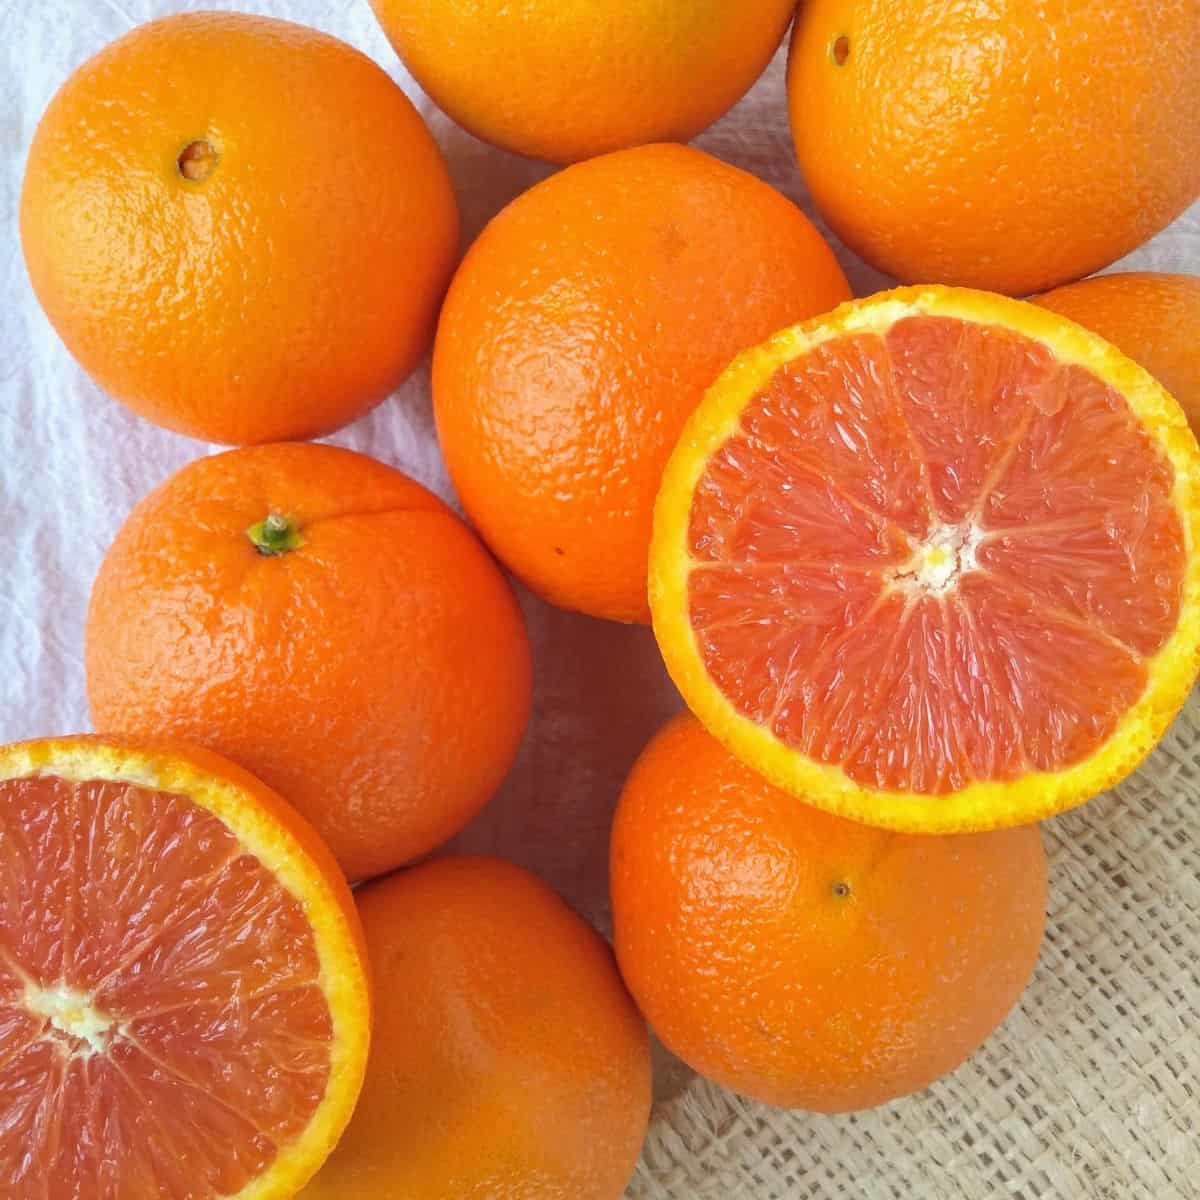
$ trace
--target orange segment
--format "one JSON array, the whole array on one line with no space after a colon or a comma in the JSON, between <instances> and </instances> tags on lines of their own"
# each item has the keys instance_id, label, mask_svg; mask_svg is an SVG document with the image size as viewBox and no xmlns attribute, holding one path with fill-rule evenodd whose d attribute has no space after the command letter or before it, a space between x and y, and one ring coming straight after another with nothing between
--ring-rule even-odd
<instances>
[{"instance_id":1,"label":"orange segment","mask_svg":"<svg viewBox=\"0 0 1200 1200\"><path fill-rule=\"evenodd\" d=\"M658 496L650 598L657 636L672 674L695 713L751 766L827 808L876 823L917 830L980 828L1033 819L1081 801L1131 770L1177 710L1195 677L1200 629L1197 545L1200 455L1177 406L1151 378L1104 342L1026 304L960 289L924 288L885 293L786 332L736 362L711 390L676 448Z\"/></svg>"},{"instance_id":2,"label":"orange segment","mask_svg":"<svg viewBox=\"0 0 1200 1200\"><path fill-rule=\"evenodd\" d=\"M0 1173L13 1200L59 1195L165 1200L289 1196L317 1169L350 1116L364 1070L369 1024L365 968L348 888L316 838L265 786L214 756L83 738L0 748Z\"/></svg>"}]
</instances>

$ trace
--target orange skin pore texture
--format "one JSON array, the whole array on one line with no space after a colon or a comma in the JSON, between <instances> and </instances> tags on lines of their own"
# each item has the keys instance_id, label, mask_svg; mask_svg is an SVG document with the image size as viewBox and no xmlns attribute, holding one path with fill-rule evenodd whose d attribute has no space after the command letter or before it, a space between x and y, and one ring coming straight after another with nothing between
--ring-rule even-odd
<instances>
[{"instance_id":1,"label":"orange skin pore texture","mask_svg":"<svg viewBox=\"0 0 1200 1200\"><path fill-rule=\"evenodd\" d=\"M526 193L495 218L471 249L447 297L435 346L433 387L438 432L446 462L468 515L494 551L529 587L554 604L613 620L647 622L646 578L653 506L662 470L686 419L718 374L737 353L792 321L826 311L850 296L845 276L817 230L794 204L759 180L696 150L659 144L614 154L566 169Z\"/></svg>"},{"instance_id":2,"label":"orange skin pore texture","mask_svg":"<svg viewBox=\"0 0 1200 1200\"><path fill-rule=\"evenodd\" d=\"M92 594L87 626L86 663L93 720L98 727L163 732L210 746L254 771L311 819L351 878L365 878L425 854L467 824L499 786L514 759L530 710L531 656L522 618L509 585L466 526L438 499L403 474L364 456L322 445L282 444L235 451L191 463L135 508L101 566ZM289 518L299 538L295 548L274 556L261 555L246 532L273 512Z\"/></svg>"},{"instance_id":3,"label":"orange skin pore texture","mask_svg":"<svg viewBox=\"0 0 1200 1200\"><path fill-rule=\"evenodd\" d=\"M631 1176L647 1129L652 1088L646 1029L619 976L607 944L547 886L519 867L487 857L441 859L374 882L357 894L381 1001L364 1091L356 1114L339 1148L303 1196L305 1200L449 1200L619 1200Z\"/></svg>"},{"instance_id":4,"label":"orange skin pore texture","mask_svg":"<svg viewBox=\"0 0 1200 1200\"><path fill-rule=\"evenodd\" d=\"M1195 0L990 0L809 0L799 9L791 46L788 83L792 129L801 170L818 208L841 239L874 266L908 283L964 285L1021 296L1086 276L1135 249L1182 213L1200 192L1200 19Z\"/></svg>"},{"instance_id":5,"label":"orange skin pore texture","mask_svg":"<svg viewBox=\"0 0 1200 1200\"><path fill-rule=\"evenodd\" d=\"M624 977L651 1025L669 1048L700 1073L764 1103L831 1113L868 1108L923 1088L962 1063L1008 1015L1033 972L1042 938L1047 890L1045 855L1037 825L980 834L937 836L890 833L822 813L768 784L731 756L688 714L667 724L645 750L626 784L612 831L611 878L616 948Z\"/></svg>"},{"instance_id":6,"label":"orange skin pore texture","mask_svg":"<svg viewBox=\"0 0 1200 1200\"><path fill-rule=\"evenodd\" d=\"M635 0L371 0L383 29L415 78L446 113L476 136L514 152L565 164L646 142L690 140L724 114L755 82L779 45L795 8L792 0Z\"/></svg>"},{"instance_id":7,"label":"orange skin pore texture","mask_svg":"<svg viewBox=\"0 0 1200 1200\"><path fill-rule=\"evenodd\" d=\"M1037 298L1035 303L1059 313L1102 336L1156 377L1181 405L1194 433L1200 434L1200 276L1149 272L1132 272L1099 276L1051 291Z\"/></svg>"},{"instance_id":8,"label":"orange skin pore texture","mask_svg":"<svg viewBox=\"0 0 1200 1200\"><path fill-rule=\"evenodd\" d=\"M33 289L67 347L99 385L148 420L191 436L224 443L255 443L316 436L346 424L379 402L411 372L427 349L458 251L458 211L445 161L417 111L391 79L364 55L334 38L289 22L231 13L187 13L140 25L87 62L63 85L42 119L30 150L21 203L21 239Z\"/></svg>"}]
</instances>

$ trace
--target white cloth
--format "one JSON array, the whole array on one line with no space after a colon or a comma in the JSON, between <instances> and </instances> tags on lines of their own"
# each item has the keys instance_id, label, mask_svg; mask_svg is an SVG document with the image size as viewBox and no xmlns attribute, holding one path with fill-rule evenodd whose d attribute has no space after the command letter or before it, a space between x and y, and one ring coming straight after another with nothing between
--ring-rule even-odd
<instances>
[{"instance_id":1,"label":"white cloth","mask_svg":"<svg viewBox=\"0 0 1200 1200\"><path fill-rule=\"evenodd\" d=\"M1200 899L1197 888L1195 791L1190 824L1175 822L1175 866L1158 856L1128 887L1168 886L1178 946L1156 955L1134 941L1114 949L1110 966L1083 977L1066 1007L1055 1002L1056 971L1040 971L1031 1004L1050 1024L1077 1010L1101 1016L1110 1034L1090 1053L1085 1039L1054 1041L1046 1027L1020 1026L1045 1049L1008 1067L989 1060L919 1098L875 1115L839 1123L759 1110L693 1083L687 1104L671 1098L682 1075L664 1059L660 1077L661 1107L633 1193L661 1198L938 1197L1196 1197L1200 1170L1194 1123L1200 1067ZM0 741L88 729L81 647L88 592L100 559L133 503L190 459L216 449L154 428L108 399L73 362L39 309L25 275L17 235L17 205L25 155L36 123L57 86L89 55L134 25L171 11L235 6L212 0L0 0ZM607 927L606 860L608 823L625 773L651 734L679 705L647 632L559 612L524 594L536 657L535 714L518 765L500 795L455 845L496 852L533 868L600 927ZM469 240L505 203L552 170L481 145L438 112L405 73L364 0L248 0L236 6L311 24L358 46L386 68L421 108L450 161ZM781 53L749 97L696 144L765 178L807 207L788 134ZM392 463L452 500L434 437L426 367L380 408L330 440ZM1200 272L1199 205L1120 267ZM1131 850L1113 841L1137 830L1115 821L1102 839L1093 821L1090 853L1123 863ZM889 282L838 246L856 294L867 294ZM1102 894L1085 916L1059 913L1058 942L1104 921ZM1059 843L1060 890L1097 865L1073 860L1070 839ZM996 1168L1008 1157L1032 1158L1044 1159L1038 1176ZM1178 862L1188 852L1190 891L1182 892ZM1161 923L1130 928L1140 936L1164 936ZM973 1108L968 1117L946 1104L949 1098ZM1084 1181L1085 1190L1060 1191L1066 1180ZM1079 1120L1091 1111L1102 1138ZM1123 1167L1110 1166L1117 1145ZM1160 994L1177 985L1169 1004Z\"/></svg>"}]
</instances>

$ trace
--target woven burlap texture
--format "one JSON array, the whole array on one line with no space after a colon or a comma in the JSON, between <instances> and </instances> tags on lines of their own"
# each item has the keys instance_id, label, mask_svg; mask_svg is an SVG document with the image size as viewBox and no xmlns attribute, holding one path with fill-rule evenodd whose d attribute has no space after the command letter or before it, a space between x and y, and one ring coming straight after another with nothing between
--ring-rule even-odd
<instances>
[{"instance_id":1,"label":"woven burlap texture","mask_svg":"<svg viewBox=\"0 0 1200 1200\"><path fill-rule=\"evenodd\" d=\"M987 1043L962 1068L919 1095L868 1112L835 1117L768 1109L663 1063L651 1132L629 1196L641 1200L1098 1200L1196 1200L1200 1195L1200 929L1200 697L1195 695L1145 765L1116 789L1043 825L1051 882L1046 933L1040 964L1018 1007Z\"/></svg>"}]
</instances>

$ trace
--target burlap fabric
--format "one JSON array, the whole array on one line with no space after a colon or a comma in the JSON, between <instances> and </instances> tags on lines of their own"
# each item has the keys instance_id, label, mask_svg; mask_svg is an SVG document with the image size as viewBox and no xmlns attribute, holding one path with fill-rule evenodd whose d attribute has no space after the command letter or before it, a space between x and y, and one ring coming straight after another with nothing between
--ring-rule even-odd
<instances>
[{"instance_id":1,"label":"burlap fabric","mask_svg":"<svg viewBox=\"0 0 1200 1200\"><path fill-rule=\"evenodd\" d=\"M1043 825L1052 874L1047 929L1040 965L1020 1004L1000 1030L959 1070L921 1094L863 1114L831 1117L777 1110L746 1101L664 1062L650 1137L629 1195L640 1200L1135 1200L1196 1200L1200 1191L1200 699L1196 694L1144 767L1110 793Z\"/></svg>"}]
</instances>

